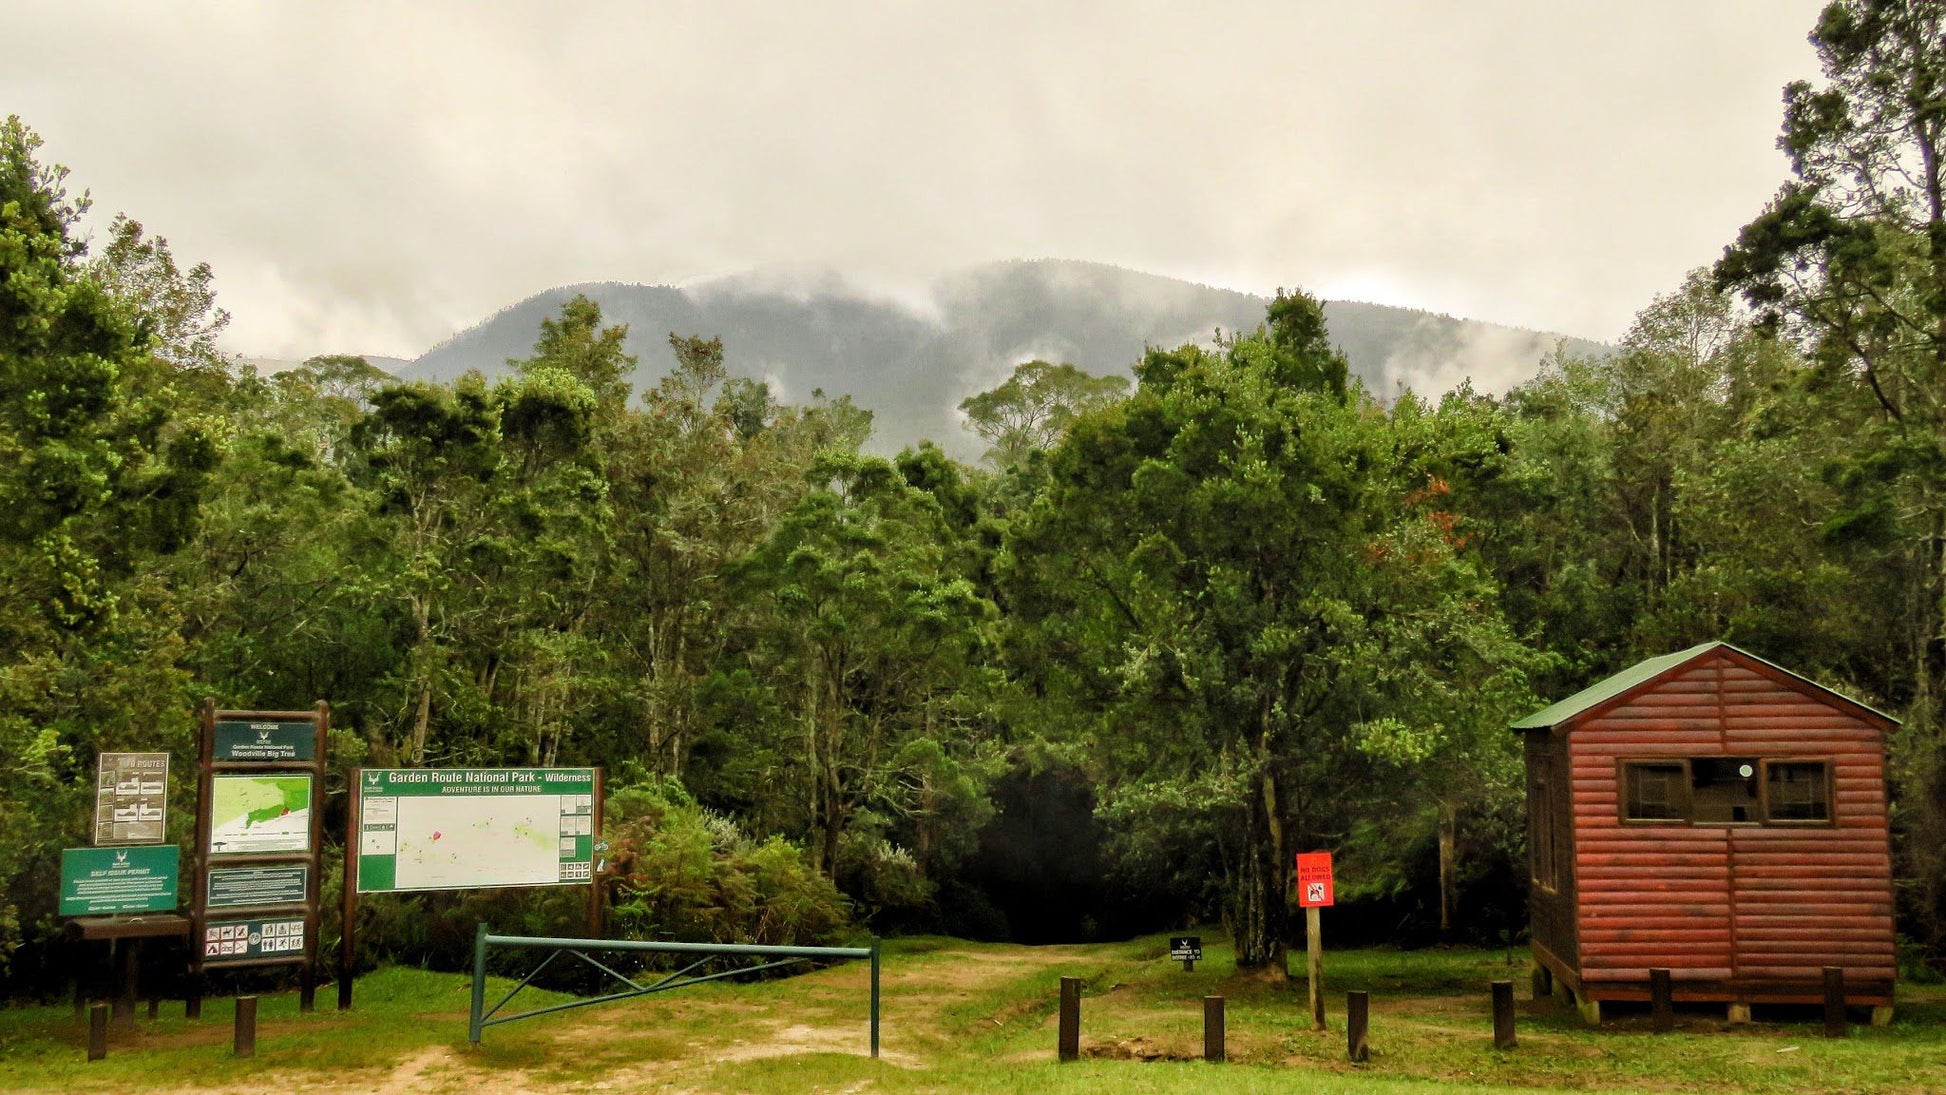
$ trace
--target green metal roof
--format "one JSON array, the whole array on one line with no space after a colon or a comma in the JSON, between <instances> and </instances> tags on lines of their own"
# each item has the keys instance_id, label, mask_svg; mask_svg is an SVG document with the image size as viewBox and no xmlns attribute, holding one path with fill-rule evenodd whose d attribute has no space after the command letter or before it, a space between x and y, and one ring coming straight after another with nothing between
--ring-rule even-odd
<instances>
[{"instance_id":1,"label":"green metal roof","mask_svg":"<svg viewBox=\"0 0 1946 1095\"><path fill-rule=\"evenodd\" d=\"M1786 674L1811 686L1845 704L1883 719L1892 726L1899 726L1899 720L1767 660L1724 642L1712 641L1680 651L1645 660L1512 724L1511 728L1517 730L1551 728L1713 650L1723 649Z\"/></svg>"},{"instance_id":2,"label":"green metal roof","mask_svg":"<svg viewBox=\"0 0 1946 1095\"><path fill-rule=\"evenodd\" d=\"M1651 658L1625 669L1541 710L1513 723L1511 728L1518 730L1549 728L1713 649L1727 644L1714 641L1680 651Z\"/></svg>"}]
</instances>

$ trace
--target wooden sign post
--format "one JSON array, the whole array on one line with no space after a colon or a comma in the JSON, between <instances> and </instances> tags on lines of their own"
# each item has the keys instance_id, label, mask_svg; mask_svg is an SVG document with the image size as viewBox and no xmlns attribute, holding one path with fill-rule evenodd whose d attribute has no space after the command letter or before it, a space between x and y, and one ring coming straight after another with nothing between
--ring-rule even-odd
<instances>
[{"instance_id":1,"label":"wooden sign post","mask_svg":"<svg viewBox=\"0 0 1946 1095\"><path fill-rule=\"evenodd\" d=\"M1335 903L1331 852L1298 853L1296 867L1299 905L1305 909L1307 942L1308 990L1314 1030L1325 1030L1320 909Z\"/></svg>"}]
</instances>

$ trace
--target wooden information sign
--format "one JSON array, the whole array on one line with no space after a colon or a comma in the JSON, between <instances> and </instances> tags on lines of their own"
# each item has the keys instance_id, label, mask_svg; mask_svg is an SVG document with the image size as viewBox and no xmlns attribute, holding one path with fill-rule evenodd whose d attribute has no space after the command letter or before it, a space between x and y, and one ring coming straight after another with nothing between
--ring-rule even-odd
<instances>
[{"instance_id":1,"label":"wooden information sign","mask_svg":"<svg viewBox=\"0 0 1946 1095\"><path fill-rule=\"evenodd\" d=\"M314 1003L320 900L321 854L329 707L321 700L312 711L219 711L210 699L201 706L200 788L191 903L191 972L198 981L206 969L300 964L300 1009L310 1011Z\"/></svg>"}]
</instances>

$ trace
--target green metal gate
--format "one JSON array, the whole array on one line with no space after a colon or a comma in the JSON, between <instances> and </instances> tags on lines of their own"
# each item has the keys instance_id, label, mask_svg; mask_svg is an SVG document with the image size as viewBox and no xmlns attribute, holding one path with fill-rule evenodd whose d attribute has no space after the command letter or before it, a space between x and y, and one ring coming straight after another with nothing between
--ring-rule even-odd
<instances>
[{"instance_id":1,"label":"green metal gate","mask_svg":"<svg viewBox=\"0 0 1946 1095\"><path fill-rule=\"evenodd\" d=\"M803 947L508 936L491 935L483 922L477 929L469 1027L469 1042L479 1045L485 1027L570 1009L643 996L805 961L866 958L870 960L870 1054L879 1057L880 1033L880 942L875 936L867 947ZM588 998L505 1015L499 1012L562 954L575 957L625 988ZM546 950L551 952L491 1009L485 1006L487 955L491 947ZM591 951L673 954L694 958L689 964L654 981L637 982L589 955ZM768 959L760 964L707 973L696 972L714 959L726 956Z\"/></svg>"}]
</instances>

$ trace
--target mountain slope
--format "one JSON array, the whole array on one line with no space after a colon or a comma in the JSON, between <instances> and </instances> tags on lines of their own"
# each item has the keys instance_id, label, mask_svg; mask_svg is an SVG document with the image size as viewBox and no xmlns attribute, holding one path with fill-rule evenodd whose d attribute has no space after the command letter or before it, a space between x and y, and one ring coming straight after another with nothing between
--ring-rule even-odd
<instances>
[{"instance_id":1,"label":"mountain slope","mask_svg":"<svg viewBox=\"0 0 1946 1095\"><path fill-rule=\"evenodd\" d=\"M1148 345L1172 346L1258 326L1267 302L1256 296L1097 264L1043 261L985 264L938 279L920 301L899 301L862 290L829 273L759 272L683 288L604 283L557 287L521 301L439 345L400 371L404 377L450 380L473 368L494 375L530 352L540 324L578 291L601 304L606 322L629 324L629 350L640 358L637 390L652 384L675 364L665 337L670 332L722 337L732 374L767 378L783 400L805 401L815 389L852 398L877 413L873 449L887 452L928 437L963 459L978 456L979 442L961 428L955 407L964 397L999 383L1018 362L1034 358L1071 362L1094 373L1127 372ZM1369 303L1327 302L1330 331L1369 390L1388 398L1402 386L1435 396L1470 376L1480 391L1500 391L1526 378L1563 337ZM1567 338L1572 352L1602 353L1597 343Z\"/></svg>"}]
</instances>

